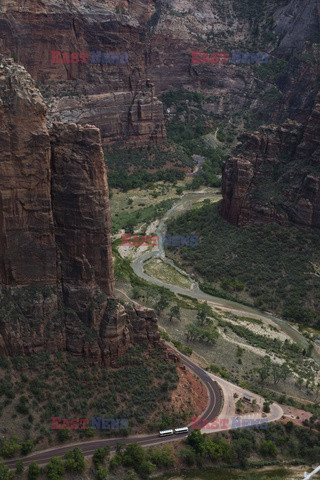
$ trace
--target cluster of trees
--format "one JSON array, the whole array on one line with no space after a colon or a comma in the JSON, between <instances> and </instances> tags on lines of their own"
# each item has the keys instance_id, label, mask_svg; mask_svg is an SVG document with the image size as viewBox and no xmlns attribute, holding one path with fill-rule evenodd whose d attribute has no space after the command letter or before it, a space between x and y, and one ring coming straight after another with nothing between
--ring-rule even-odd
<instances>
[{"instance_id":1,"label":"cluster of trees","mask_svg":"<svg viewBox=\"0 0 320 480\"><path fill-rule=\"evenodd\" d=\"M203 207L195 208L168 222L168 230L174 235L182 235L185 231L202 232L198 248L184 248L179 251L180 260L185 260L187 265L192 265L192 269L197 271L207 284L221 296L231 299L231 290L233 298L248 303L248 294L252 299L251 303L264 310L274 311L288 319L306 324L320 325L320 299L317 294L320 286L320 277L313 273L317 270L309 263L318 256L319 237L312 230L306 231L296 226L281 226L273 224L260 226L252 225L245 229L239 229L220 217L218 204L213 205L204 203ZM208 248L208 242L215 248ZM169 256L173 256L174 252L168 252Z\"/></svg>"},{"instance_id":2,"label":"cluster of trees","mask_svg":"<svg viewBox=\"0 0 320 480\"><path fill-rule=\"evenodd\" d=\"M250 429L241 429L231 430L228 434L228 440L225 439L225 434L220 433L211 438L201 433L200 430L193 430L186 440L186 447L179 452L180 456L187 465L192 465L197 464L200 468L207 459L214 462L221 461L232 464L237 463L243 468L247 468L249 464L249 459L251 455L255 454L267 459L274 459L280 454L285 457L302 461L312 461L315 463L320 463L320 434L300 427L297 427L290 422L284 426L280 424L268 424L268 428L260 431Z\"/></svg>"},{"instance_id":3,"label":"cluster of trees","mask_svg":"<svg viewBox=\"0 0 320 480\"><path fill-rule=\"evenodd\" d=\"M272 363L270 357L267 355L261 360L262 366L256 370L260 378L261 383L265 382L271 376L275 385L277 385L280 381L284 381L291 375L291 371L287 363L280 364Z\"/></svg>"},{"instance_id":4,"label":"cluster of trees","mask_svg":"<svg viewBox=\"0 0 320 480\"><path fill-rule=\"evenodd\" d=\"M186 336L187 340L192 342L197 341L205 343L210 345L214 345L219 335L217 329L213 325L213 319L211 318L213 315L212 309L208 306L207 302L203 302L205 303L200 304L197 310L196 324L191 323L186 326Z\"/></svg>"},{"instance_id":5,"label":"cluster of trees","mask_svg":"<svg viewBox=\"0 0 320 480\"><path fill-rule=\"evenodd\" d=\"M129 175L126 171L120 169L116 171L109 171L108 176L108 180L110 188L118 188L125 192L131 189L140 188L144 188L148 187L151 183L160 181L169 182L175 184L179 180L184 180L186 174L183 170L175 168L170 168L165 170L159 170L155 172L151 173L145 170L140 169Z\"/></svg>"},{"instance_id":6,"label":"cluster of trees","mask_svg":"<svg viewBox=\"0 0 320 480\"><path fill-rule=\"evenodd\" d=\"M165 446L157 449L149 448L145 449L136 443L128 444L124 450L122 445L118 444L116 448L116 454L110 461L109 467L112 472L116 472L119 467L122 466L131 469L139 475L143 479L148 479L150 474L155 471L157 467L159 468L164 467L168 468L174 466L174 459L171 447Z\"/></svg>"},{"instance_id":7,"label":"cluster of trees","mask_svg":"<svg viewBox=\"0 0 320 480\"><path fill-rule=\"evenodd\" d=\"M171 302L174 298L164 290L164 291L160 293L160 298L158 292L152 287L147 287L143 290L143 294L141 288L137 286L133 286L132 291L132 298L137 299L143 297L148 300L151 298L159 297L153 305L154 310L159 314L160 314L170 306ZM171 305L169 312L169 319L170 323L174 319L181 321L181 311L179 305Z\"/></svg>"},{"instance_id":8,"label":"cluster of trees","mask_svg":"<svg viewBox=\"0 0 320 480\"><path fill-rule=\"evenodd\" d=\"M45 473L47 480L62 480L65 473L80 474L85 470L85 461L83 453L78 448L74 448L65 454L65 460L59 457L53 457L47 465L43 469L35 462L31 462L28 468L27 475L27 480L37 480L40 474ZM23 473L24 469L23 461L16 461L16 472L10 471L6 465L0 465L0 480L13 480L15 477L15 473L19 474ZM103 480L104 477L99 480Z\"/></svg>"},{"instance_id":9,"label":"cluster of trees","mask_svg":"<svg viewBox=\"0 0 320 480\"><path fill-rule=\"evenodd\" d=\"M10 458L16 455L20 451L21 455L26 455L31 452L34 446L34 442L30 439L27 439L21 443L19 443L18 439L16 436L12 436L10 439L2 441L0 451L0 456L6 458Z\"/></svg>"}]
</instances>

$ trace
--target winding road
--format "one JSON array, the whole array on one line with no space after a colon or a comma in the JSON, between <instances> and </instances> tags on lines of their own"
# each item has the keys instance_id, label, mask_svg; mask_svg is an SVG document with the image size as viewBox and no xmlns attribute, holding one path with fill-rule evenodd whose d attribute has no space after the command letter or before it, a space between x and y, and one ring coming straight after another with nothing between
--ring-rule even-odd
<instances>
[{"instance_id":1,"label":"winding road","mask_svg":"<svg viewBox=\"0 0 320 480\"><path fill-rule=\"evenodd\" d=\"M151 434L147 435L141 435L126 437L119 437L107 439L103 439L80 442L51 448L44 451L36 452L27 456L7 460L4 462L9 468L13 469L17 460L22 460L26 467L33 461L40 465L44 465L48 463L53 456L63 457L65 453L76 447L80 449L85 456L91 456L96 449L107 445L114 449L118 442L124 443L124 445L135 442L143 446L151 446L180 440L186 437L186 434L166 437L159 437L159 434ZM213 421L220 413L223 403L223 397L222 392L216 380L211 377L208 373L189 359L175 350L180 356L182 362L186 367L200 378L208 390L209 400L207 407L201 416L201 420ZM176 425L171 428L177 428L183 425Z\"/></svg>"},{"instance_id":2,"label":"winding road","mask_svg":"<svg viewBox=\"0 0 320 480\"><path fill-rule=\"evenodd\" d=\"M217 418L229 418L235 415L235 409L234 392L243 397L244 394L251 395L262 408L262 398L207 372L194 362L171 346L180 357L183 364L192 372L199 377L206 387L209 399L207 407L200 417L202 421L211 422ZM161 437L157 434L123 437L98 439L58 446L42 451L36 452L24 457L9 459L4 462L9 468L13 469L17 460L22 460L26 467L33 461L41 465L47 464L53 456L63 457L65 453L77 446L86 457L91 456L97 448L107 445L114 449L118 441L125 445L135 442L143 446L150 446L168 443L181 440L187 436L186 434ZM247 311L262 314L255 309L233 302L211 296L201 291L197 283L192 277L188 276L192 285L191 289L186 289L164 283L146 274L143 269L144 262L153 257L159 258L171 265L181 273L186 274L165 257L164 249L160 241L158 249L143 254L131 264L136 274L149 282L166 288L177 294L186 295L201 300L206 300L214 303L219 306L241 311ZM196 199L212 198L212 194L204 193L192 193L186 195L169 210L160 222L156 233L160 237L165 231L165 223L169 218L177 213L181 207L187 204L192 205ZM272 422L281 418L283 411L279 405L273 403L267 421ZM203 428L202 433L209 433L217 429ZM117 290L133 303L139 304L127 296L123 291ZM230 424L225 430L239 428ZM261 414L249 415L252 418L261 416ZM267 317L274 319L273 315L263 314ZM172 425L173 429L183 425Z\"/></svg>"}]
</instances>

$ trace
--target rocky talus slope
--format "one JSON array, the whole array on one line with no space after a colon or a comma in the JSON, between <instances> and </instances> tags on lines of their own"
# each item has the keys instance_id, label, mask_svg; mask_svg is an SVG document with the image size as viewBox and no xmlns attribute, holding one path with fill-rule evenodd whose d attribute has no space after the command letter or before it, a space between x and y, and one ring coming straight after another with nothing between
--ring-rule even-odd
<instances>
[{"instance_id":1,"label":"rocky talus slope","mask_svg":"<svg viewBox=\"0 0 320 480\"><path fill-rule=\"evenodd\" d=\"M43 99L26 69L1 56L0 61L0 354L17 355L66 351L79 356L88 356L92 362L109 365L131 345L144 342L153 345L160 343L155 313L148 309L124 309L114 296L114 278L110 236L110 218L107 176L99 129L92 125L54 124L49 132L46 126L46 108Z\"/></svg>"}]
</instances>

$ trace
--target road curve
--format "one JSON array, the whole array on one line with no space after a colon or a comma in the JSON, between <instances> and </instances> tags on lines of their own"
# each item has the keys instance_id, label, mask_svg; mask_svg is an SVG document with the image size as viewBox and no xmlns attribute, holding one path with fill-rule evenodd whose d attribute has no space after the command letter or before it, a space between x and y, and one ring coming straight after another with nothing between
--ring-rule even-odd
<instances>
[{"instance_id":1,"label":"road curve","mask_svg":"<svg viewBox=\"0 0 320 480\"><path fill-rule=\"evenodd\" d=\"M180 440L188 435L176 435L168 437L161 437L157 434L151 434L149 435L142 435L127 437L120 437L105 439L94 440L70 444L51 448L44 451L36 452L27 456L7 460L3 463L13 470L17 461L21 459L26 467L33 461L41 465L47 464L53 456L63 457L65 453L76 447L80 449L85 456L91 456L96 449L107 445L114 448L118 442L127 444L135 442L143 446L149 446L162 444ZM209 376L207 372L193 362L178 351L174 349L176 353L180 356L182 363L190 370L198 376L205 385L208 391L209 399L208 405L201 417L202 420L212 421L219 415L223 402L223 397L222 392L217 382ZM172 428L180 427L182 425L173 425Z\"/></svg>"}]
</instances>

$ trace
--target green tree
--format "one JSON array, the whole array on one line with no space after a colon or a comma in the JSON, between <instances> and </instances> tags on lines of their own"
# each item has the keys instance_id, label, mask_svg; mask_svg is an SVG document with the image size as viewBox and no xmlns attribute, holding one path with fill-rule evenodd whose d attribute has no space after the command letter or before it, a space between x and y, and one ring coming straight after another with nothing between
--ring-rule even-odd
<instances>
[{"instance_id":1,"label":"green tree","mask_svg":"<svg viewBox=\"0 0 320 480\"><path fill-rule=\"evenodd\" d=\"M16 473L18 474L22 473L24 469L24 465L22 460L18 460L20 461L17 461L15 465L16 467ZM2 478L1 475L0 473L0 478Z\"/></svg>"},{"instance_id":2,"label":"green tree","mask_svg":"<svg viewBox=\"0 0 320 480\"><path fill-rule=\"evenodd\" d=\"M105 446L105 447L98 448L94 453L93 458L93 463L94 463L96 467L103 464L105 457L109 454L110 450L110 448L109 446Z\"/></svg>"},{"instance_id":3,"label":"green tree","mask_svg":"<svg viewBox=\"0 0 320 480\"><path fill-rule=\"evenodd\" d=\"M259 373L261 383L265 381L270 375L271 371L271 360L269 356L265 356L261 361L262 363L262 367L256 371Z\"/></svg>"},{"instance_id":4,"label":"green tree","mask_svg":"<svg viewBox=\"0 0 320 480\"><path fill-rule=\"evenodd\" d=\"M41 470L39 466L36 462L31 462L28 469L28 475L27 473L28 480L36 480L37 478L40 474Z\"/></svg>"},{"instance_id":5,"label":"green tree","mask_svg":"<svg viewBox=\"0 0 320 480\"><path fill-rule=\"evenodd\" d=\"M179 306L173 306L172 308L171 306L170 313L170 320L171 322L173 318L175 318L179 320L180 320L180 310Z\"/></svg>"},{"instance_id":6,"label":"green tree","mask_svg":"<svg viewBox=\"0 0 320 480\"><path fill-rule=\"evenodd\" d=\"M15 472L10 471L8 467L6 465L0 464L0 479L3 480L13 480L15 476L14 473Z\"/></svg>"},{"instance_id":7,"label":"green tree","mask_svg":"<svg viewBox=\"0 0 320 480\"><path fill-rule=\"evenodd\" d=\"M133 286L132 290L131 291L131 295L133 299L137 299L141 297L141 295L140 288L137 286Z\"/></svg>"},{"instance_id":8,"label":"green tree","mask_svg":"<svg viewBox=\"0 0 320 480\"><path fill-rule=\"evenodd\" d=\"M210 307L208 306L207 302L205 302L200 304L197 310L197 321L198 325L202 326L205 325L212 324L212 320L209 318L208 318L211 314L212 316L212 311Z\"/></svg>"},{"instance_id":9,"label":"green tree","mask_svg":"<svg viewBox=\"0 0 320 480\"><path fill-rule=\"evenodd\" d=\"M260 451L263 456L267 456L276 457L278 453L278 450L274 443L270 440L263 440L262 442Z\"/></svg>"},{"instance_id":10,"label":"green tree","mask_svg":"<svg viewBox=\"0 0 320 480\"><path fill-rule=\"evenodd\" d=\"M152 473L155 471L156 467L151 461L147 460L143 460L137 471L139 471L138 472L142 479L148 479L151 473Z\"/></svg>"},{"instance_id":11,"label":"green tree","mask_svg":"<svg viewBox=\"0 0 320 480\"><path fill-rule=\"evenodd\" d=\"M107 470L100 464L98 467L96 474L97 480L105 480L107 478L108 474Z\"/></svg>"},{"instance_id":12,"label":"green tree","mask_svg":"<svg viewBox=\"0 0 320 480\"><path fill-rule=\"evenodd\" d=\"M200 430L193 430L188 436L186 440L187 445L189 445L193 448L195 452L202 455L205 451L205 442L206 442L204 433L203 435Z\"/></svg>"},{"instance_id":13,"label":"green tree","mask_svg":"<svg viewBox=\"0 0 320 480\"><path fill-rule=\"evenodd\" d=\"M167 308L169 304L169 302L165 295L161 294L160 298L156 304L155 303L154 308L158 314L159 314Z\"/></svg>"},{"instance_id":14,"label":"green tree","mask_svg":"<svg viewBox=\"0 0 320 480\"><path fill-rule=\"evenodd\" d=\"M21 453L22 455L26 455L31 452L34 446L34 444L32 440L30 439L26 439L21 445Z\"/></svg>"},{"instance_id":15,"label":"green tree","mask_svg":"<svg viewBox=\"0 0 320 480\"><path fill-rule=\"evenodd\" d=\"M73 473L80 473L84 471L85 467L85 461L84 456L80 449L79 448L75 448L65 454L66 461L65 464L65 470Z\"/></svg>"},{"instance_id":16,"label":"green tree","mask_svg":"<svg viewBox=\"0 0 320 480\"><path fill-rule=\"evenodd\" d=\"M270 413L270 402L266 401L263 404L263 412L268 413Z\"/></svg>"},{"instance_id":17,"label":"green tree","mask_svg":"<svg viewBox=\"0 0 320 480\"><path fill-rule=\"evenodd\" d=\"M272 374L274 382L275 385L279 383L281 380L285 381L288 376L289 376L291 372L289 366L285 363L281 365L275 364L272 365Z\"/></svg>"},{"instance_id":18,"label":"green tree","mask_svg":"<svg viewBox=\"0 0 320 480\"><path fill-rule=\"evenodd\" d=\"M65 428L57 430L57 437L59 442L63 442L70 438L70 431L68 429Z\"/></svg>"},{"instance_id":19,"label":"green tree","mask_svg":"<svg viewBox=\"0 0 320 480\"><path fill-rule=\"evenodd\" d=\"M147 455L146 453L147 460L149 460L154 464L159 467L172 467L174 464L174 460L172 448L169 446L165 446L159 448L153 449L151 448L147 450Z\"/></svg>"},{"instance_id":20,"label":"green tree","mask_svg":"<svg viewBox=\"0 0 320 480\"><path fill-rule=\"evenodd\" d=\"M248 458L250 454L252 447L252 445L249 439L245 438L239 438L233 442L233 449L236 456L240 464L243 468L247 468L248 464Z\"/></svg>"},{"instance_id":21,"label":"green tree","mask_svg":"<svg viewBox=\"0 0 320 480\"><path fill-rule=\"evenodd\" d=\"M17 437L13 436L8 440L4 440L1 447L0 454L2 456L6 458L9 458L14 456L20 448Z\"/></svg>"},{"instance_id":22,"label":"green tree","mask_svg":"<svg viewBox=\"0 0 320 480\"><path fill-rule=\"evenodd\" d=\"M189 466L191 466L195 464L196 459L196 455L194 449L190 446L187 447L180 450L179 455L185 463Z\"/></svg>"},{"instance_id":23,"label":"green tree","mask_svg":"<svg viewBox=\"0 0 320 480\"><path fill-rule=\"evenodd\" d=\"M46 467L47 479L48 480L59 480L63 478L65 468L64 463L62 459L58 457L53 457L47 465Z\"/></svg>"},{"instance_id":24,"label":"green tree","mask_svg":"<svg viewBox=\"0 0 320 480\"><path fill-rule=\"evenodd\" d=\"M141 464L144 459L144 450L142 446L136 443L132 443L132 444L127 445L125 449L122 457L122 461L123 465L128 467L132 467L138 472Z\"/></svg>"}]
</instances>

